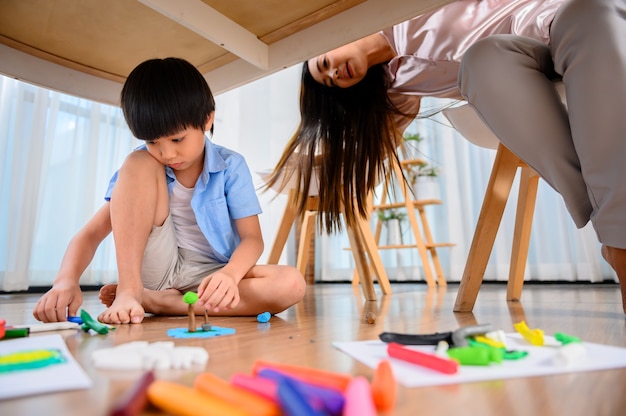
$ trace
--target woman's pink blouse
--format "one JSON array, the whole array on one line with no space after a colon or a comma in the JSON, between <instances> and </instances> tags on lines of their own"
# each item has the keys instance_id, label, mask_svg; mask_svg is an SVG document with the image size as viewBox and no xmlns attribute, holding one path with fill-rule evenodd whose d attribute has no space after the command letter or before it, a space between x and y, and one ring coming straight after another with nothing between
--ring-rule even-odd
<instances>
[{"instance_id":1,"label":"woman's pink blouse","mask_svg":"<svg viewBox=\"0 0 626 416\"><path fill-rule=\"evenodd\" d=\"M381 34L386 38L398 55L387 64L393 83L389 92L393 100L398 104L408 101L406 95L431 96L446 98L461 98L457 84L457 75L461 59L466 50L477 40L493 34L514 34L528 36L549 44L549 28L557 9L566 0L458 0L430 13L412 19L382 31Z\"/></svg>"}]
</instances>

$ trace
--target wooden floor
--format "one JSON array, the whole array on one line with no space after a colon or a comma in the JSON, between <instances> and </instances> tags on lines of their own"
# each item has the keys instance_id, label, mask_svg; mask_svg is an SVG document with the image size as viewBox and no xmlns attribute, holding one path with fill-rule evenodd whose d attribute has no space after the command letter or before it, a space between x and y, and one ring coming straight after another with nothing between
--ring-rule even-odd
<instances>
[{"instance_id":1,"label":"wooden floor","mask_svg":"<svg viewBox=\"0 0 626 416\"><path fill-rule=\"evenodd\" d=\"M383 331L426 333L452 330L469 324L489 323L508 332L514 332L512 324L524 320L532 327L542 328L547 335L559 331L581 337L584 341L626 347L626 317L622 310L619 287L611 284L575 285L525 285L522 303L510 304L505 303L505 285L484 284L473 313L457 314L451 312L458 286L450 285L447 289L429 290L422 284L392 284L393 294L385 297L379 296L378 302L365 302L359 291L348 284L317 284L309 287L305 300L300 304L272 318L269 326L258 325L255 318L214 318L211 324L237 329L235 335L199 340L176 340L176 345L204 346L211 356L205 369L157 371L157 378L191 385L198 371L209 371L227 380L235 372L249 372L254 361L260 359L289 363L371 377L373 371L332 346L332 341L373 340ZM396 409L388 414L411 416L420 415L626 415L626 368L616 370L573 373L555 376L513 379L414 389L399 387ZM171 340L166 334L167 328L187 326L186 317L148 317L142 324L121 326L107 335L93 335L71 331L61 331L71 351L95 383L90 390L38 396L0 402L0 415L106 415L113 400L132 384L140 372L116 372L97 370L90 365L90 355L94 350L136 340L158 341ZM30 312L39 295L0 295L0 317L14 325L36 323ZM94 316L103 310L94 293L87 293L82 307ZM374 325L368 324L363 317L369 310L378 316ZM158 410L150 407L144 414L160 414Z\"/></svg>"}]
</instances>

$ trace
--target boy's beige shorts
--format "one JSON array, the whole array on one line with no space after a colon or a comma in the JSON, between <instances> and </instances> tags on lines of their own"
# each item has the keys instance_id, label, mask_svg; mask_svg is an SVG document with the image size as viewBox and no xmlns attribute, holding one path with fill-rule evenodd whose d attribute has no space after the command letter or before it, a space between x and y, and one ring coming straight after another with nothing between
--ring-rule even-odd
<instances>
[{"instance_id":1,"label":"boy's beige shorts","mask_svg":"<svg viewBox=\"0 0 626 416\"><path fill-rule=\"evenodd\" d=\"M191 291L196 291L199 285L204 278L225 266L225 264L218 262L200 253L186 249L178 247L174 225L169 215L163 225L153 227L145 248L142 266L142 282L146 289L155 290L176 289L182 292Z\"/></svg>"}]
</instances>

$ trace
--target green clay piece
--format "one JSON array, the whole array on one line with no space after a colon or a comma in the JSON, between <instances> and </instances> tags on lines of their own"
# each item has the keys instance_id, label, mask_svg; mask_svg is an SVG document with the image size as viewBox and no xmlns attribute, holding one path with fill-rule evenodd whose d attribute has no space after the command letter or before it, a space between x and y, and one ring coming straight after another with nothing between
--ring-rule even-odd
<instances>
[{"instance_id":1,"label":"green clay piece","mask_svg":"<svg viewBox=\"0 0 626 416\"><path fill-rule=\"evenodd\" d=\"M478 346L469 346L467 347L462 347L450 348L447 352L449 357L462 365L487 366L493 362L497 363L501 363L503 359L503 355L501 351L494 348Z\"/></svg>"},{"instance_id":2,"label":"green clay piece","mask_svg":"<svg viewBox=\"0 0 626 416\"><path fill-rule=\"evenodd\" d=\"M85 310L81 310L80 315L83 322L81 329L86 332L87 332L91 329L100 334L107 334L109 331L109 326L101 323L91 317Z\"/></svg>"},{"instance_id":3,"label":"green clay piece","mask_svg":"<svg viewBox=\"0 0 626 416\"><path fill-rule=\"evenodd\" d=\"M183 297L183 301L187 304L193 304L197 302L199 298L196 292L186 292Z\"/></svg>"},{"instance_id":4,"label":"green clay piece","mask_svg":"<svg viewBox=\"0 0 626 416\"><path fill-rule=\"evenodd\" d=\"M517 350L511 350L509 351L505 351L503 354L503 359L506 360L517 360L525 357L529 355L527 351Z\"/></svg>"},{"instance_id":5,"label":"green clay piece","mask_svg":"<svg viewBox=\"0 0 626 416\"><path fill-rule=\"evenodd\" d=\"M561 332L558 332L554 334L555 339L560 342L563 344L561 345L566 345L570 343L580 343L581 341L578 337L572 336L566 334Z\"/></svg>"}]
</instances>

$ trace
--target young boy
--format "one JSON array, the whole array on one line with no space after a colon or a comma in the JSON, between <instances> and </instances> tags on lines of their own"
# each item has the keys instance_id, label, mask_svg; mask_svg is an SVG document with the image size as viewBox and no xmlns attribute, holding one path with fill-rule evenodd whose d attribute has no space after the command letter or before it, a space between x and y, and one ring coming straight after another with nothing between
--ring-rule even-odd
<instances>
[{"instance_id":1,"label":"young boy","mask_svg":"<svg viewBox=\"0 0 626 416\"><path fill-rule=\"evenodd\" d=\"M145 313L181 315L187 314L187 306L182 299L184 291L197 291L200 299L195 305L197 314L210 313L224 315L254 315L266 311L277 313L300 301L305 293L305 280L294 267L273 265L255 265L264 248L258 217L261 211L248 167L241 155L211 142L204 135L205 130L213 133L214 99L206 81L193 65L179 58L150 59L136 67L128 77L121 94L121 105L126 120L134 136L145 141L145 145L132 152L111 180L104 205L70 242L52 288L36 304L32 315L44 322L65 321L68 315L76 315L82 300L79 280L102 240L113 231L119 278L118 284L103 286L99 299L108 307L98 318L101 322L114 324L142 322Z\"/></svg>"}]
</instances>

